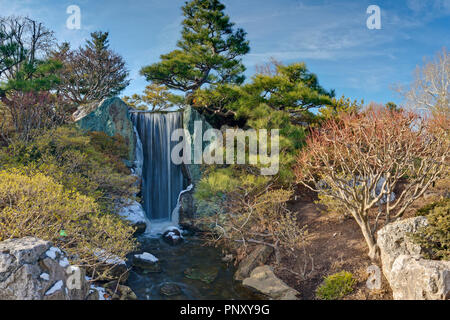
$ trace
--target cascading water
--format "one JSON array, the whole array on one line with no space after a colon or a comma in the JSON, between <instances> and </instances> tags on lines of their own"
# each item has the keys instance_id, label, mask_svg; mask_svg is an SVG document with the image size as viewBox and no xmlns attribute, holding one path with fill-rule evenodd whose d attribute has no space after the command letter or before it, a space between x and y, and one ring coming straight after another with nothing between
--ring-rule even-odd
<instances>
[{"instance_id":1,"label":"cascading water","mask_svg":"<svg viewBox=\"0 0 450 320\"><path fill-rule=\"evenodd\" d=\"M172 132L177 129L182 128L182 113L178 112L163 113L137 112L132 114L132 119L139 136L142 143L143 158L142 173L142 184L141 193L143 202L143 206L148 218L154 223L172 222L173 218L178 219L171 214L178 205L178 198L183 189L183 176L181 166L173 164L171 160L171 150L178 142L171 142L171 136ZM176 225L177 221L173 221Z\"/></svg>"},{"instance_id":2,"label":"cascading water","mask_svg":"<svg viewBox=\"0 0 450 320\"><path fill-rule=\"evenodd\" d=\"M192 234L185 235L186 240L176 246L166 243L159 234L178 224L181 195L193 189L192 185L183 190L183 177L181 166L173 164L171 160L171 151L178 141L171 142L171 135L174 130L182 127L182 113L173 112L164 114L144 112L131 112L132 119L135 126L137 138L136 149L136 158L132 174L142 177L141 196L143 203L143 210L139 203L133 203L132 210L140 213L139 219L144 212L150 221L146 233L139 237L141 252L153 253L160 261L162 267L160 272L149 272L145 268L135 267L131 268L127 284L135 292L139 299L176 299L180 298L189 299L255 299L239 287L234 285L233 279L234 267L222 261L222 255L220 250L210 247L205 248L202 241ZM189 279L187 274L193 272L202 278L204 274L215 277L213 283ZM161 288L168 285L177 288L181 291L173 297L168 297Z\"/></svg>"}]
</instances>

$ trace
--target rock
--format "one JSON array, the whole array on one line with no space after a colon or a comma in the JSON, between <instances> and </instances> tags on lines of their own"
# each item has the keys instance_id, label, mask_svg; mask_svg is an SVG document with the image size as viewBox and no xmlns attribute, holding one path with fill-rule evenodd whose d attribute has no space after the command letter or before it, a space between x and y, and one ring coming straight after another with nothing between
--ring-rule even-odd
<instances>
[{"instance_id":1,"label":"rock","mask_svg":"<svg viewBox=\"0 0 450 320\"><path fill-rule=\"evenodd\" d=\"M378 231L378 237L377 242L380 249L383 272L393 291L393 297L397 300L427 300L450 299L450 261L435 261L424 259L422 255L423 249L411 240L409 235L417 231L419 228L427 225L427 221L425 217L417 217L399 221L388 225Z\"/></svg>"},{"instance_id":2,"label":"rock","mask_svg":"<svg viewBox=\"0 0 450 320\"><path fill-rule=\"evenodd\" d=\"M204 116L190 106L189 106L184 109L183 114L183 129L188 132L191 139L191 159L194 159L195 152L194 147L196 139L198 136L202 137L204 133L208 130L213 128L206 120ZM196 185L201 179L203 174L204 168L202 165L196 164L185 164L186 167L189 173L189 177L188 177L192 184ZM208 147L211 142L200 138L202 142L202 152ZM201 122L201 130L196 131L196 123Z\"/></svg>"},{"instance_id":3,"label":"rock","mask_svg":"<svg viewBox=\"0 0 450 320\"><path fill-rule=\"evenodd\" d=\"M161 285L160 290L160 294L168 297L173 296L180 295L182 292L181 288L176 284L174 283L165 283Z\"/></svg>"},{"instance_id":4,"label":"rock","mask_svg":"<svg viewBox=\"0 0 450 320\"><path fill-rule=\"evenodd\" d=\"M143 269L147 272L154 273L158 273L162 271L158 259L150 253L145 252L141 254L137 254L133 256L133 265L139 268Z\"/></svg>"},{"instance_id":5,"label":"rock","mask_svg":"<svg viewBox=\"0 0 450 320\"><path fill-rule=\"evenodd\" d=\"M106 289L100 286L93 283L92 282L91 286L87 300L111 300L111 295L108 293L107 293Z\"/></svg>"},{"instance_id":6,"label":"rock","mask_svg":"<svg viewBox=\"0 0 450 320\"><path fill-rule=\"evenodd\" d=\"M138 222L132 225L136 228L136 230L134 234L136 236L145 233L147 228L147 224L143 222Z\"/></svg>"},{"instance_id":7,"label":"rock","mask_svg":"<svg viewBox=\"0 0 450 320\"><path fill-rule=\"evenodd\" d=\"M110 136L120 135L124 138L129 150L128 155L127 164L130 168L135 158L135 149L136 139L134 131L134 127L130 117L128 105L119 98L114 98L106 99L96 106L92 106L80 107L78 111L73 115L73 119L82 130L103 132Z\"/></svg>"},{"instance_id":8,"label":"rock","mask_svg":"<svg viewBox=\"0 0 450 320\"><path fill-rule=\"evenodd\" d=\"M93 289L92 291L91 289L86 299L87 300L93 300L95 301L100 300L100 295L98 290Z\"/></svg>"},{"instance_id":9,"label":"rock","mask_svg":"<svg viewBox=\"0 0 450 320\"><path fill-rule=\"evenodd\" d=\"M250 275L251 271L257 267L265 264L270 256L274 250L271 246L259 245L245 258L240 262L237 270L234 275L234 279L238 281L242 281Z\"/></svg>"},{"instance_id":10,"label":"rock","mask_svg":"<svg viewBox=\"0 0 450 320\"><path fill-rule=\"evenodd\" d=\"M81 268L75 267L70 265L66 256L59 248L52 247L52 243L31 237L26 237L19 239L13 239L0 242L0 300L84 300L88 295L89 285L85 278L85 271Z\"/></svg>"},{"instance_id":11,"label":"rock","mask_svg":"<svg viewBox=\"0 0 450 320\"><path fill-rule=\"evenodd\" d=\"M174 246L179 244L183 241L183 237L181 232L178 228L172 227L171 227L163 233L163 237L162 235L163 240L169 244Z\"/></svg>"},{"instance_id":12,"label":"rock","mask_svg":"<svg viewBox=\"0 0 450 320\"><path fill-rule=\"evenodd\" d=\"M191 220L195 218L195 214L194 197L193 198L194 191L192 190L188 190L190 191L184 192L180 195L180 208L179 217L181 223L184 223L188 221L193 221Z\"/></svg>"},{"instance_id":13,"label":"rock","mask_svg":"<svg viewBox=\"0 0 450 320\"><path fill-rule=\"evenodd\" d=\"M234 260L234 256L232 254L228 254L224 256L223 256L221 260L224 262L229 263L230 263Z\"/></svg>"},{"instance_id":14,"label":"rock","mask_svg":"<svg viewBox=\"0 0 450 320\"><path fill-rule=\"evenodd\" d=\"M111 281L105 285L106 292L110 295L112 300L136 300L138 299L136 295L132 290L132 289L127 286L119 284L118 283L117 281Z\"/></svg>"},{"instance_id":15,"label":"rock","mask_svg":"<svg viewBox=\"0 0 450 320\"><path fill-rule=\"evenodd\" d=\"M136 228L135 236L141 234L145 232L150 223L142 206L140 203L134 200L130 200L128 199L123 207L119 210L118 214L123 218L129 222L132 226Z\"/></svg>"},{"instance_id":16,"label":"rock","mask_svg":"<svg viewBox=\"0 0 450 320\"><path fill-rule=\"evenodd\" d=\"M396 258L401 255L406 255L420 257L422 252L421 247L412 241L409 236L410 233L414 233L419 228L427 224L426 218L422 217L416 217L395 222L387 225L378 231L377 236L377 243L380 249L381 258L383 266L383 271L389 283L391 279L390 271Z\"/></svg>"},{"instance_id":17,"label":"rock","mask_svg":"<svg viewBox=\"0 0 450 320\"><path fill-rule=\"evenodd\" d=\"M197 267L187 268L184 272L186 278L194 280L198 280L208 284L212 283L217 277L219 271L218 267L203 266L199 266Z\"/></svg>"},{"instance_id":18,"label":"rock","mask_svg":"<svg viewBox=\"0 0 450 320\"><path fill-rule=\"evenodd\" d=\"M265 266L258 267L251 272L250 277L243 280L243 285L248 288L264 295L272 299L277 300L298 300L297 295L300 293L286 285L283 281L276 277L272 270L269 266L265 265Z\"/></svg>"},{"instance_id":19,"label":"rock","mask_svg":"<svg viewBox=\"0 0 450 320\"><path fill-rule=\"evenodd\" d=\"M390 284L393 291L393 296L395 300L450 300L450 261L435 261L418 258L406 255L400 255L395 260L392 266L390 274L391 279Z\"/></svg>"}]
</instances>

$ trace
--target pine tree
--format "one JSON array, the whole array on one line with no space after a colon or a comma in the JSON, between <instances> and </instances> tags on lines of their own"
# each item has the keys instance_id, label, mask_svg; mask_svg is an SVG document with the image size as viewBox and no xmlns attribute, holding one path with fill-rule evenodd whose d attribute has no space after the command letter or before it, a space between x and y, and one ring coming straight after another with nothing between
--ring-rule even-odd
<instances>
[{"instance_id":1,"label":"pine tree","mask_svg":"<svg viewBox=\"0 0 450 320\"><path fill-rule=\"evenodd\" d=\"M230 22L230 18L224 13L225 7L219 0L193 0L186 3L182 9L185 18L182 24L182 38L177 44L178 49L161 56L160 62L142 68L141 73L149 81L160 85L164 85L171 89L181 90L189 97L200 88L205 85L214 85L227 83L240 84L245 80L243 74L245 70L241 57L249 52L249 42L245 39L246 33L241 29L234 30L234 23Z\"/></svg>"}]
</instances>

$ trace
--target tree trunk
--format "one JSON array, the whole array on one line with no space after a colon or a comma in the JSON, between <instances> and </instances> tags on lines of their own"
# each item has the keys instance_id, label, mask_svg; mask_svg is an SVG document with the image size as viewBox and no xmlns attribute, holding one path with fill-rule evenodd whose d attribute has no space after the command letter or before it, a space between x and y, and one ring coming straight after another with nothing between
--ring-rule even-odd
<instances>
[{"instance_id":1,"label":"tree trunk","mask_svg":"<svg viewBox=\"0 0 450 320\"><path fill-rule=\"evenodd\" d=\"M378 260L380 256L379 248L376 242L374 235L371 231L369 223L367 221L363 221L360 223L358 223L360 227L367 245L369 249L369 251L368 255L371 260L374 261Z\"/></svg>"}]
</instances>

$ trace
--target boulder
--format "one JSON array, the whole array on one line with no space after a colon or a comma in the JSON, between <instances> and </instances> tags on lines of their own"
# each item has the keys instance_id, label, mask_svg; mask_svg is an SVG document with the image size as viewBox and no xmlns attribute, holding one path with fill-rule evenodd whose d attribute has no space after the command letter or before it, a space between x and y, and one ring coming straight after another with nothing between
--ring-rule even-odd
<instances>
[{"instance_id":1,"label":"boulder","mask_svg":"<svg viewBox=\"0 0 450 320\"><path fill-rule=\"evenodd\" d=\"M391 277L390 271L396 258L401 255L407 255L417 257L421 257L422 250L420 246L412 241L409 234L413 233L423 226L427 224L426 218L422 217L412 218L398 221L387 225L378 231L377 236L377 243L380 249L381 258L383 265L383 271L388 281L392 280Z\"/></svg>"},{"instance_id":2,"label":"boulder","mask_svg":"<svg viewBox=\"0 0 450 320\"><path fill-rule=\"evenodd\" d=\"M84 270L70 265L68 260L64 253L59 249L53 246L50 242L31 237L26 237L19 239L13 239L0 242L0 300L84 300L88 296L89 290L89 284L86 280Z\"/></svg>"},{"instance_id":3,"label":"boulder","mask_svg":"<svg viewBox=\"0 0 450 320\"><path fill-rule=\"evenodd\" d=\"M168 297L180 295L182 292L181 288L176 284L174 283L165 283L161 285L160 290L160 294Z\"/></svg>"},{"instance_id":4,"label":"boulder","mask_svg":"<svg viewBox=\"0 0 450 320\"><path fill-rule=\"evenodd\" d=\"M265 265L260 267L255 268L251 273L249 277L243 280L243 285L248 288L259 293L263 294L271 299L278 300L298 300L297 295L299 295L299 292L288 286L283 281L276 277L272 270L269 266Z\"/></svg>"},{"instance_id":5,"label":"boulder","mask_svg":"<svg viewBox=\"0 0 450 320\"><path fill-rule=\"evenodd\" d=\"M194 195L194 191L192 190L188 190L190 191L184 192L180 195L180 206L179 217L180 223L183 223L192 224L192 221L195 217Z\"/></svg>"},{"instance_id":6,"label":"boulder","mask_svg":"<svg viewBox=\"0 0 450 320\"><path fill-rule=\"evenodd\" d=\"M141 254L135 254L133 257L133 265L150 273L157 273L161 272L161 266L160 266L158 258L157 258L151 254L146 252L145 252Z\"/></svg>"},{"instance_id":7,"label":"boulder","mask_svg":"<svg viewBox=\"0 0 450 320\"><path fill-rule=\"evenodd\" d=\"M435 261L424 259L422 254L423 252L422 248L411 240L410 235L418 230L418 228L428 225L425 217L416 217L389 224L378 231L377 243L380 249L383 272L393 291L393 297L397 300L425 300L450 299L450 261Z\"/></svg>"},{"instance_id":8,"label":"boulder","mask_svg":"<svg viewBox=\"0 0 450 320\"><path fill-rule=\"evenodd\" d=\"M208 123L203 115L190 106L189 106L184 109L183 114L183 128L189 135L191 139L191 163L186 165L188 172L188 178L192 184L196 185L201 179L204 171L204 167L199 164L194 164L194 154L195 156L194 143L198 137L202 142L202 152L208 147L211 142L209 141L205 141L202 139L203 135L207 130L212 129L212 126ZM202 125L197 127L198 131L196 128L196 123L200 123Z\"/></svg>"},{"instance_id":9,"label":"boulder","mask_svg":"<svg viewBox=\"0 0 450 320\"><path fill-rule=\"evenodd\" d=\"M137 235L145 233L150 223L146 216L146 214L141 204L137 201L128 199L123 207L119 210L118 214L123 218L129 222L132 226L136 228L135 236Z\"/></svg>"},{"instance_id":10,"label":"boulder","mask_svg":"<svg viewBox=\"0 0 450 320\"><path fill-rule=\"evenodd\" d=\"M183 243L183 237L181 232L178 228L174 227L172 227L168 229L163 233L162 237L164 241L173 246L180 244L182 241Z\"/></svg>"},{"instance_id":11,"label":"boulder","mask_svg":"<svg viewBox=\"0 0 450 320\"><path fill-rule=\"evenodd\" d=\"M394 300L446 300L450 299L450 261L435 261L418 258L406 255L400 255L395 259L390 272L391 279L390 284L393 291Z\"/></svg>"},{"instance_id":12,"label":"boulder","mask_svg":"<svg viewBox=\"0 0 450 320\"><path fill-rule=\"evenodd\" d=\"M239 281L243 280L249 276L252 270L259 266L264 265L272 254L274 250L271 246L259 245L245 258L240 262L237 270L234 275L234 279Z\"/></svg>"},{"instance_id":13,"label":"boulder","mask_svg":"<svg viewBox=\"0 0 450 320\"><path fill-rule=\"evenodd\" d=\"M136 295L132 290L132 289L127 286L120 284L116 281L110 281L112 282L108 282L105 286L106 291L109 295L111 298L111 300L136 300L138 299Z\"/></svg>"},{"instance_id":14,"label":"boulder","mask_svg":"<svg viewBox=\"0 0 450 320\"><path fill-rule=\"evenodd\" d=\"M216 266L214 267L203 265L199 266L197 266L185 269L184 274L186 278L193 280L198 280L203 282L207 284L214 282L218 275L219 271L219 267Z\"/></svg>"},{"instance_id":15,"label":"boulder","mask_svg":"<svg viewBox=\"0 0 450 320\"><path fill-rule=\"evenodd\" d=\"M124 138L129 150L128 154L127 165L131 167L133 162L135 159L135 151L136 139L133 124L130 117L128 105L119 98L115 98L105 99L96 106L81 106L73 116L73 119L82 130L103 132L110 136L120 135Z\"/></svg>"}]
</instances>

